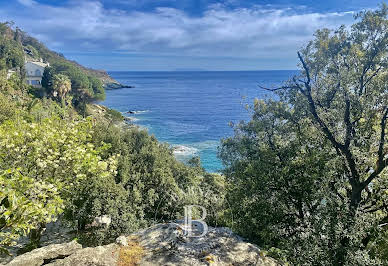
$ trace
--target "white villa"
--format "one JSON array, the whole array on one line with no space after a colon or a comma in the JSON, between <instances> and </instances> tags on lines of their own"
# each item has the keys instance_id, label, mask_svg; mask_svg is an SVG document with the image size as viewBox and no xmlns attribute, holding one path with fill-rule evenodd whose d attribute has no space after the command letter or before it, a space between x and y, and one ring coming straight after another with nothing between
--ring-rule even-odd
<instances>
[{"instance_id":1,"label":"white villa","mask_svg":"<svg viewBox=\"0 0 388 266\"><path fill-rule=\"evenodd\" d=\"M43 63L41 59L41 62L26 61L25 63L26 79L28 84L38 88L42 87L41 83L45 67L50 65L47 63Z\"/></svg>"}]
</instances>

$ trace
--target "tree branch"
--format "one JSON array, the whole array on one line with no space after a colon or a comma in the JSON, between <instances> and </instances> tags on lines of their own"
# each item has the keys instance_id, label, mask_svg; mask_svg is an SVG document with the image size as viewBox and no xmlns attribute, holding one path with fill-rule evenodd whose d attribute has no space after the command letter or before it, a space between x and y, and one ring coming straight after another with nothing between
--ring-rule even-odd
<instances>
[{"instance_id":1,"label":"tree branch","mask_svg":"<svg viewBox=\"0 0 388 266\"><path fill-rule=\"evenodd\" d=\"M344 148L348 150L350 144L351 138L352 128L352 124L350 120L350 101L348 96L346 93L345 98L345 106L344 121L346 128L345 139Z\"/></svg>"},{"instance_id":2,"label":"tree branch","mask_svg":"<svg viewBox=\"0 0 388 266\"><path fill-rule=\"evenodd\" d=\"M342 148L343 145L338 142L335 138L333 134L329 129L327 126L320 117L317 112L316 106L315 102L312 97L311 92L310 77L309 70L305 62L299 52L298 51L298 56L301 61L301 62L306 73L307 79L304 83L306 90L302 89L297 82L296 85L304 96L307 98L309 104L310 110L314 118L321 128L325 134L331 142L335 148L342 151L343 147ZM296 82L295 78L293 82Z\"/></svg>"},{"instance_id":3,"label":"tree branch","mask_svg":"<svg viewBox=\"0 0 388 266\"><path fill-rule=\"evenodd\" d=\"M275 92L276 91L282 90L293 89L297 89L297 86L284 86L276 88L268 88L258 85L258 87L267 91Z\"/></svg>"},{"instance_id":4,"label":"tree branch","mask_svg":"<svg viewBox=\"0 0 388 266\"><path fill-rule=\"evenodd\" d=\"M307 82L309 85L311 80L310 76L310 73L308 68L307 65L303 59L302 54L301 56L300 52L297 52L298 57L302 64L304 70L305 70L307 79L306 83Z\"/></svg>"},{"instance_id":5,"label":"tree branch","mask_svg":"<svg viewBox=\"0 0 388 266\"><path fill-rule=\"evenodd\" d=\"M325 123L318 114L315 102L313 99L311 94L310 73L307 65L303 59L300 53L298 51L298 56L306 73L307 79L304 83L306 89L301 91L306 97L310 106L310 110L314 118L321 128L324 133L337 151L339 150L346 158L351 175L350 181L352 185L359 185L359 174L356 168L356 165L353 156L348 148L344 145L338 142L333 134ZM350 109L350 102L349 107ZM350 112L349 115L350 117Z\"/></svg>"},{"instance_id":6,"label":"tree branch","mask_svg":"<svg viewBox=\"0 0 388 266\"><path fill-rule=\"evenodd\" d=\"M371 76L367 79L363 85L364 88L378 73L383 67L384 66L380 66Z\"/></svg>"},{"instance_id":7,"label":"tree branch","mask_svg":"<svg viewBox=\"0 0 388 266\"><path fill-rule=\"evenodd\" d=\"M376 167L374 170L366 180L362 183L362 187L364 188L370 184L370 182L380 174L388 164L388 158L384 160L384 156L385 156L384 152L385 138L385 132L388 113L388 107L386 106L385 105L385 110L382 118L380 123L381 129L379 146L378 153L378 158Z\"/></svg>"},{"instance_id":8,"label":"tree branch","mask_svg":"<svg viewBox=\"0 0 388 266\"><path fill-rule=\"evenodd\" d=\"M385 136L385 132L386 124L388 113L388 107L386 106L385 105L385 109L381 122L380 121L381 130L380 135L380 139L378 153L378 157L379 163L383 163L382 162L384 158L384 154Z\"/></svg>"}]
</instances>

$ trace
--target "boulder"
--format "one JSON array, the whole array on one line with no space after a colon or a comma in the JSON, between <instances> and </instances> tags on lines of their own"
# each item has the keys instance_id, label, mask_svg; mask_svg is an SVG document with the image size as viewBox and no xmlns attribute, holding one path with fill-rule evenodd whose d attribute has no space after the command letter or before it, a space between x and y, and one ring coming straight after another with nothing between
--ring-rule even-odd
<instances>
[{"instance_id":1,"label":"boulder","mask_svg":"<svg viewBox=\"0 0 388 266\"><path fill-rule=\"evenodd\" d=\"M119 250L119 246L115 244L109 244L111 245L100 246L92 248L91 247L80 250L70 256L60 260L57 260L45 265L50 266L113 266L117 265Z\"/></svg>"},{"instance_id":2,"label":"boulder","mask_svg":"<svg viewBox=\"0 0 388 266\"><path fill-rule=\"evenodd\" d=\"M81 249L80 245L73 241L67 244L57 245L52 245L38 249L15 258L7 265L21 265L80 266L107 266L116 265L120 266L131 265L149 266L156 265L182 266L189 265L238 265L275 266L280 264L272 258L265 256L257 246L247 242L227 228L220 228L208 227L208 233L201 237L189 237L185 235L184 227L175 223L170 223L166 224L158 224L130 235L117 238L115 243L103 246L85 248Z\"/></svg>"},{"instance_id":3,"label":"boulder","mask_svg":"<svg viewBox=\"0 0 388 266\"><path fill-rule=\"evenodd\" d=\"M94 218L94 222L93 220L92 226L101 227L109 227L109 226L111 223L111 217L108 215L101 215L103 216L96 217Z\"/></svg>"},{"instance_id":4,"label":"boulder","mask_svg":"<svg viewBox=\"0 0 388 266\"><path fill-rule=\"evenodd\" d=\"M33 250L32 251L16 257L6 265L10 266L38 266L47 264L52 261L64 259L79 250L82 250L82 246L75 241L70 241L72 242L60 244L54 244Z\"/></svg>"},{"instance_id":5,"label":"boulder","mask_svg":"<svg viewBox=\"0 0 388 266\"><path fill-rule=\"evenodd\" d=\"M127 238L125 236L121 236L116 239L116 243L120 245L121 246L127 246L128 244Z\"/></svg>"},{"instance_id":6,"label":"boulder","mask_svg":"<svg viewBox=\"0 0 388 266\"><path fill-rule=\"evenodd\" d=\"M132 235L132 237L136 236L138 242L146 251L139 265L177 265L223 265L246 265L271 266L280 265L274 259L264 256L258 247L250 243L246 242L240 237L227 228L220 228L208 227L208 233L202 237L185 237L182 227L171 224L159 224L149 228L138 232Z\"/></svg>"}]
</instances>

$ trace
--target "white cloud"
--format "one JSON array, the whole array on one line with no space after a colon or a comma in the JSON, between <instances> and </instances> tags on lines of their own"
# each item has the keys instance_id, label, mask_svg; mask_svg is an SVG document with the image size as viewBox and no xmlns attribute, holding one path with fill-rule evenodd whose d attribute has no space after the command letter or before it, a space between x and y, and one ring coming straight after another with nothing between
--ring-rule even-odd
<instances>
[{"instance_id":1,"label":"white cloud","mask_svg":"<svg viewBox=\"0 0 388 266\"><path fill-rule=\"evenodd\" d=\"M18 0L24 5L30 6L18 12L11 12L5 7L0 12L1 16L14 21L19 26L33 35L37 36L50 47L62 51L105 51L118 50L126 52L203 56L219 56L253 58L262 58L288 56L295 56L295 52L310 39L316 29L324 27L334 28L352 22L352 13L310 13L299 8L277 9L272 7L258 6L252 8L228 9L220 5L210 6L208 10L200 16L196 17L190 16L183 11L172 8L161 8L148 12L126 11L114 9L106 9L99 1L72 1L69 5L57 7L37 3L31 0Z\"/></svg>"},{"instance_id":2,"label":"white cloud","mask_svg":"<svg viewBox=\"0 0 388 266\"><path fill-rule=\"evenodd\" d=\"M19 3L25 6L29 7L34 5L37 4L35 1L31 0L18 0Z\"/></svg>"}]
</instances>

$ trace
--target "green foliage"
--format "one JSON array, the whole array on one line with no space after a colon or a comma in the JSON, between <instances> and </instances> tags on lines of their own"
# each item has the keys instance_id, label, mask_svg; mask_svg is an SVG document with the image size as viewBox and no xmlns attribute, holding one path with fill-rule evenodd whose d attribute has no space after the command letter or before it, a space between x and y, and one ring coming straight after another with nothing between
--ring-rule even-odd
<instances>
[{"instance_id":1,"label":"green foliage","mask_svg":"<svg viewBox=\"0 0 388 266\"><path fill-rule=\"evenodd\" d=\"M4 104L1 108L6 111L5 107L7 106L12 107L10 106L16 105L20 106L18 111L20 111L21 107L26 100L27 102L30 98L30 95L28 95L28 90L30 86L24 83L21 77L18 73L13 74L10 78L7 78L7 71L4 69L0 71L0 94L4 99L2 100Z\"/></svg>"},{"instance_id":2,"label":"green foliage","mask_svg":"<svg viewBox=\"0 0 388 266\"><path fill-rule=\"evenodd\" d=\"M105 116L106 118L111 120L114 121L123 121L124 119L124 117L120 112L113 109L109 109L109 107L106 111Z\"/></svg>"},{"instance_id":3,"label":"green foliage","mask_svg":"<svg viewBox=\"0 0 388 266\"><path fill-rule=\"evenodd\" d=\"M223 140L220 155L226 166L225 174L231 185L227 198L231 205L236 227L241 234L262 245L279 248L289 261L298 265L375 265L386 262L386 231L388 198L386 191L388 179L386 168L387 164L386 125L388 112L387 101L387 88L388 8L384 4L380 10L363 12L358 15L359 20L348 31L344 26L335 31L317 30L316 38L298 53L302 72L276 91L278 100L256 101L253 108L254 112L251 121L241 123L235 127L235 137Z\"/></svg>"},{"instance_id":4,"label":"green foliage","mask_svg":"<svg viewBox=\"0 0 388 266\"><path fill-rule=\"evenodd\" d=\"M225 207L223 203L224 181L221 176L207 174L195 168L188 167L176 160L168 146L159 143L156 139L145 132L134 128L130 129L123 129L113 126L99 124L94 128L93 139L96 146L100 143L109 143L109 148L104 156L108 157L118 153L117 175L113 178L95 179L87 184L82 190L78 190L78 194L76 198L77 212L85 214L85 223L79 224L80 229L84 229L88 223L92 222L94 216L109 215L112 219L112 223L108 229L95 230L86 235L88 239L93 239L94 244L110 241L121 234L127 234L155 222L168 221L178 218L182 218L183 206L190 204L201 204L209 210L211 222L215 223L218 218L215 212Z\"/></svg>"},{"instance_id":5,"label":"green foliage","mask_svg":"<svg viewBox=\"0 0 388 266\"><path fill-rule=\"evenodd\" d=\"M105 95L104 89L101 81L94 77L89 75L83 71L78 67L71 63L63 60L59 60L51 63L51 68L53 73L66 75L70 78L71 82L72 93L74 97L74 103L76 106L80 104L94 100L100 100L104 99Z\"/></svg>"},{"instance_id":6,"label":"green foliage","mask_svg":"<svg viewBox=\"0 0 388 266\"><path fill-rule=\"evenodd\" d=\"M23 120L15 121L8 121L0 125L0 169L11 169L12 173L16 171L29 180L33 180L38 184L48 184L58 190L58 194L64 202L64 207L67 213L72 213L70 219L77 219L80 223L86 215L89 219L90 214L83 214L77 208L75 201L80 191L97 180L108 180L116 174L116 160L114 156L106 156L106 160L100 157L108 147L101 143L98 148L92 144L90 132L91 126L89 121L68 122L57 118L44 119L39 123L28 123ZM47 208L51 206L41 206L42 213L51 213ZM51 194L43 195L47 200L51 200ZM16 223L15 230L19 232L23 228L18 228ZM27 217L24 219L32 219Z\"/></svg>"},{"instance_id":7,"label":"green foliage","mask_svg":"<svg viewBox=\"0 0 388 266\"><path fill-rule=\"evenodd\" d=\"M54 75L53 70L51 67L45 67L42 78L42 87L45 88L46 92L47 95L52 94L52 89L53 91L52 84L52 80Z\"/></svg>"},{"instance_id":8,"label":"green foliage","mask_svg":"<svg viewBox=\"0 0 388 266\"><path fill-rule=\"evenodd\" d=\"M53 117L53 116L57 116L61 119L65 120L65 125L69 121L71 121L79 119L79 116L72 106L68 105L64 105L54 100L47 98L40 99L36 97L35 99L31 99L26 103L24 108L26 113L23 116L24 119L29 122L40 122L45 119L49 119Z\"/></svg>"},{"instance_id":9,"label":"green foliage","mask_svg":"<svg viewBox=\"0 0 388 266\"><path fill-rule=\"evenodd\" d=\"M63 202L59 196L59 193L56 187L43 181L22 175L18 169L8 170L0 172L0 252L7 252L6 247L15 244L15 241L22 235L27 235L29 231L37 227L42 223L47 223L56 219L57 215L62 212Z\"/></svg>"},{"instance_id":10,"label":"green foliage","mask_svg":"<svg viewBox=\"0 0 388 266\"><path fill-rule=\"evenodd\" d=\"M0 23L0 34L4 36L7 35L8 32L10 28L11 24L10 22L2 22L4 23Z\"/></svg>"},{"instance_id":11,"label":"green foliage","mask_svg":"<svg viewBox=\"0 0 388 266\"><path fill-rule=\"evenodd\" d=\"M132 225L128 223L127 226L135 226L127 230L137 230L136 226L147 224L156 219L161 220L171 218L172 214L172 209L175 209L177 200L182 192L176 182L189 173L187 171L183 165L175 161L168 147L158 143L155 138L150 136L145 132L132 129L123 131L115 127L106 127L102 125L96 128L94 138L96 143L103 142L111 144L110 152L119 152L120 156L118 167L118 173L116 177L116 183L120 184L127 192L128 196L125 204L129 205L132 209L130 213L134 214L138 218L138 222Z\"/></svg>"},{"instance_id":12,"label":"green foliage","mask_svg":"<svg viewBox=\"0 0 388 266\"><path fill-rule=\"evenodd\" d=\"M30 55L31 58L35 60L39 60L40 58L39 52L31 45L28 45L24 47L33 55Z\"/></svg>"},{"instance_id":13,"label":"green foliage","mask_svg":"<svg viewBox=\"0 0 388 266\"><path fill-rule=\"evenodd\" d=\"M0 126L0 167L3 169L13 169L18 168L23 175L47 182L62 188L64 198L69 199L71 192L66 190L66 188L75 187L83 179L88 179L98 175L105 176L111 175L114 171L108 167L115 162L110 160L106 162L101 160L99 155L103 150L107 148L104 144L97 149L91 142L91 136L89 132L91 128L90 121L65 122L65 121L54 117L49 119L44 119L39 123L28 123L22 120L17 122L12 121L8 121Z\"/></svg>"},{"instance_id":14,"label":"green foliage","mask_svg":"<svg viewBox=\"0 0 388 266\"><path fill-rule=\"evenodd\" d=\"M24 64L24 56L22 48L20 44L13 40L0 35L0 70L2 69L23 68Z\"/></svg>"},{"instance_id":15,"label":"green foliage","mask_svg":"<svg viewBox=\"0 0 388 266\"><path fill-rule=\"evenodd\" d=\"M88 76L88 77L90 84L91 87L93 91L95 101L96 100L104 100L105 98L105 92L102 81L97 78L93 76Z\"/></svg>"},{"instance_id":16,"label":"green foliage","mask_svg":"<svg viewBox=\"0 0 388 266\"><path fill-rule=\"evenodd\" d=\"M188 166L189 165L196 168L200 168L201 166L201 161L199 156L195 156L191 158L190 158L188 162Z\"/></svg>"},{"instance_id":17,"label":"green foliage","mask_svg":"<svg viewBox=\"0 0 388 266\"><path fill-rule=\"evenodd\" d=\"M71 79L72 83L72 89L76 90L89 89L90 85L87 75L75 66L69 62L64 62L59 61L57 62L52 63L52 68L55 74L56 73L63 74L68 76Z\"/></svg>"},{"instance_id":18,"label":"green foliage","mask_svg":"<svg viewBox=\"0 0 388 266\"><path fill-rule=\"evenodd\" d=\"M30 36L26 33L22 31L19 29L17 32L19 38L22 45L26 47L32 47L33 49L34 58L38 58L34 56L36 52L37 53L39 57L43 58L45 61L49 62L53 62L57 60L64 60L64 56L63 55L50 50L42 43L36 39Z\"/></svg>"},{"instance_id":19,"label":"green foliage","mask_svg":"<svg viewBox=\"0 0 388 266\"><path fill-rule=\"evenodd\" d=\"M16 105L14 101L10 101L10 99L9 98L2 94L0 94L0 124L7 120L11 119L15 119L18 114L20 111L17 105Z\"/></svg>"}]
</instances>

